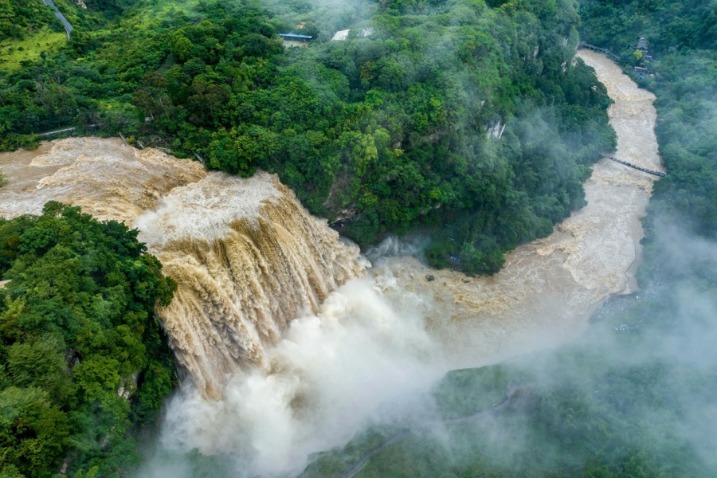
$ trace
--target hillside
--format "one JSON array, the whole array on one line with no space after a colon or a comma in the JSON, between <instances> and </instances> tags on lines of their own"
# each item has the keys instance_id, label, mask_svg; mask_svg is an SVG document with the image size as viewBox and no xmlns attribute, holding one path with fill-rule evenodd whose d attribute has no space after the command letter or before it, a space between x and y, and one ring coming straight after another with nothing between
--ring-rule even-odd
<instances>
[{"instance_id":1,"label":"hillside","mask_svg":"<svg viewBox=\"0 0 717 478\"><path fill-rule=\"evenodd\" d=\"M162 275L159 261L147 253L145 245L137 241L137 232L115 221L99 222L76 208L49 201L40 215L0 220L0 359L0 475L4 477L54 477L60 472L76 477L123 476L140 460L136 442L140 427L154 422L162 402L176 383L171 355L154 312L155 304L169 304L177 284Z\"/></svg>"}]
</instances>

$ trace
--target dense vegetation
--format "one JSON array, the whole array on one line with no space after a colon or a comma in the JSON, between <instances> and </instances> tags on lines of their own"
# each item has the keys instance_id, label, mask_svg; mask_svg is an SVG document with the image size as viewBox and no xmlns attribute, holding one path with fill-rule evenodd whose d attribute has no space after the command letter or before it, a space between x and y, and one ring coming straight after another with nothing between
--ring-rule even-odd
<instances>
[{"instance_id":1,"label":"dense vegetation","mask_svg":"<svg viewBox=\"0 0 717 478\"><path fill-rule=\"evenodd\" d=\"M412 432L373 456L357 476L527 477L531 476L611 478L666 477L714 477L717 473L714 395L717 391L717 355L713 349L717 324L717 163L714 131L717 126L717 103L714 99L717 82L714 3L706 1L679 2L662 0L582 1L583 40L613 50L632 74L634 64L649 71L635 71L637 80L657 93L658 137L661 155L670 175L657 183L646 220L645 257L639 271L641 292L613 300L595 316L595 325L578 344L493 367L452 372L435 391L440 418L447 419L487 410L483 417L438 427L415 426ZM401 431L386 427L366 431L342 450L323 454L306 471L304 476L341 476L370 451ZM639 35L648 38L650 61L635 52ZM504 408L490 408L509 394L513 397Z\"/></svg>"},{"instance_id":2,"label":"dense vegetation","mask_svg":"<svg viewBox=\"0 0 717 478\"><path fill-rule=\"evenodd\" d=\"M52 12L41 2L21 2L10 0L0 0L0 41L4 41L13 38L21 38L30 32L42 28L51 22L54 18Z\"/></svg>"},{"instance_id":3,"label":"dense vegetation","mask_svg":"<svg viewBox=\"0 0 717 478\"><path fill-rule=\"evenodd\" d=\"M152 422L163 400L174 387L173 362L154 314L154 304L168 304L176 287L172 280L161 275L161 265L136 239L137 233L114 221L98 222L78 209L51 202L46 205L42 216L24 216L11 220L0 219L0 278L6 282L0 290L0 477L51 477L62 471L72 477L129 476L132 465L140 461L135 442L138 425Z\"/></svg>"},{"instance_id":4,"label":"dense vegetation","mask_svg":"<svg viewBox=\"0 0 717 478\"><path fill-rule=\"evenodd\" d=\"M455 267L470 273L495 272L502 264L503 252L523 242L550 232L552 225L584 202L582 188L592 162L615 145L605 112L609 99L589 68L572 60L577 40L577 13L573 2L452 0L356 2L326 10L306 2L263 2L264 9L248 1L135 2L116 20L109 20L111 11L67 13L80 22L67 49L13 73L0 74L0 147L12 148L35 141L34 133L74 125L91 134L126 134L142 143L171 149L175 154L202 158L210 168L248 176L258 167L278 173L312 212L329 218L338 229L365 246L389 232L426 231L434 238L426 257L433 265ZM276 33L295 30L299 21L315 39L305 48L285 49ZM328 41L336 30L351 27L353 32L346 41Z\"/></svg>"}]
</instances>

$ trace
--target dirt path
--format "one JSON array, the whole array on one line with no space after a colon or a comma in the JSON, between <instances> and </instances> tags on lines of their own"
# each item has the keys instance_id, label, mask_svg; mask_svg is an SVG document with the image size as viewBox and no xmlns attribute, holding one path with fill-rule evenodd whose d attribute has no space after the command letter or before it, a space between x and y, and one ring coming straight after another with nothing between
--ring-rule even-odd
<instances>
[{"instance_id":1,"label":"dirt path","mask_svg":"<svg viewBox=\"0 0 717 478\"><path fill-rule=\"evenodd\" d=\"M367 451L355 465L341 476L341 478L354 478L374 456L397 441L410 434L428 430L429 433L437 427L448 426L463 423L492 415L504 409L510 404L514 397L521 389L514 384L510 384L507 389L505 397L501 400L491 406L463 416L448 419L431 421L417 424L412 428L403 429L390 437L383 443Z\"/></svg>"}]
</instances>

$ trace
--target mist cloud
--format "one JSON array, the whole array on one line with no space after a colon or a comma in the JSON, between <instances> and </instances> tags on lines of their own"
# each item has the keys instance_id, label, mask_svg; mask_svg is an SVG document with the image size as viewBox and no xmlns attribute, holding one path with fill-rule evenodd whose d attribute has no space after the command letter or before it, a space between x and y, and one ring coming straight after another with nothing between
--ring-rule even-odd
<instances>
[{"instance_id":1,"label":"mist cloud","mask_svg":"<svg viewBox=\"0 0 717 478\"><path fill-rule=\"evenodd\" d=\"M360 429L372 423L398 420L418 411L414 407L444 372L439 351L423 328L423 309L428 306L421 298L408 294L391 303L377 291L370 280L353 280L327 298L318 316L308 316L294 321L283 340L268 352L272 370L266 375L259 371L250 371L231 380L222 401L204 401L188 383L169 404L158 453L139 476L194 476L192 458L186 456L195 450L202 455L215 455L212 466L219 467L226 476L275 476L299 472L305 465L310 454L344 444ZM188 461L181 467L177 467L177 460Z\"/></svg>"}]
</instances>

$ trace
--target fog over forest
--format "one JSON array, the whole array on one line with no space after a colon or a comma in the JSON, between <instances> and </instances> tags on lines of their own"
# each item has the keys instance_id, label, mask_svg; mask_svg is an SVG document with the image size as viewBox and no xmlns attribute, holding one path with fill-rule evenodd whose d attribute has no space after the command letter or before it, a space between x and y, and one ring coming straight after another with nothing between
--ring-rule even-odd
<instances>
[{"instance_id":1,"label":"fog over forest","mask_svg":"<svg viewBox=\"0 0 717 478\"><path fill-rule=\"evenodd\" d=\"M631 477L717 477L717 135L717 5L714 0L228 0L53 0L62 20L45 1L0 0L0 197L0 477L305 477ZM312 37L287 40L287 32Z\"/></svg>"}]
</instances>

